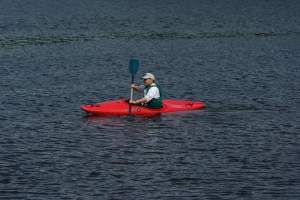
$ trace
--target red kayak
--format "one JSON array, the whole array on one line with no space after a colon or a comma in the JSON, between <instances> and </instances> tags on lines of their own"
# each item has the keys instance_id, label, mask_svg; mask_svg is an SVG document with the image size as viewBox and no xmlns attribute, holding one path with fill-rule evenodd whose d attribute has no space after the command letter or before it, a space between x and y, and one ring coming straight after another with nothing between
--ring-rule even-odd
<instances>
[{"instance_id":1,"label":"red kayak","mask_svg":"<svg viewBox=\"0 0 300 200\"><path fill-rule=\"evenodd\" d=\"M170 112L190 110L200 109L204 107L204 103L196 101L178 100L163 100L162 104L163 104L162 108L158 109L151 109L143 106L135 105L131 105L131 115L156 115L161 113ZM93 104L82 105L80 108L89 114L96 115L127 115L129 114L130 104L129 104L124 100L128 100L126 99L119 99L121 100L110 101Z\"/></svg>"}]
</instances>

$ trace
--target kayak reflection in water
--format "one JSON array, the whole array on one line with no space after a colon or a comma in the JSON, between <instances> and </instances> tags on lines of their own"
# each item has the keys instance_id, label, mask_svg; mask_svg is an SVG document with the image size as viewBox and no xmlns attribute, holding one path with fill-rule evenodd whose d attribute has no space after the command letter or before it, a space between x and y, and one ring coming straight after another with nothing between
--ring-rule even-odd
<instances>
[{"instance_id":1,"label":"kayak reflection in water","mask_svg":"<svg viewBox=\"0 0 300 200\"><path fill-rule=\"evenodd\" d=\"M137 105L142 105L148 107L148 108L159 109L162 107L162 91L160 86L155 84L155 79L154 75L150 73L146 73L144 77L141 78L144 80L144 85L136 86L135 84L131 84L131 86L130 87L138 91L139 92L144 92L144 97L140 99L136 100L129 100L129 103Z\"/></svg>"}]
</instances>

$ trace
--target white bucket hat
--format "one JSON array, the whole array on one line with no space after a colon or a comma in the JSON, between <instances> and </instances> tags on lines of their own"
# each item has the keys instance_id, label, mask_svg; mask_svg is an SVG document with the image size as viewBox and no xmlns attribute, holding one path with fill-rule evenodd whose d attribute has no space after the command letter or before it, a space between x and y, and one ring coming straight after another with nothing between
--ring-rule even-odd
<instances>
[{"instance_id":1,"label":"white bucket hat","mask_svg":"<svg viewBox=\"0 0 300 200\"><path fill-rule=\"evenodd\" d=\"M151 78L149 79L155 80L155 78L153 74L151 73L146 73L144 77L142 77L142 79L146 79Z\"/></svg>"}]
</instances>

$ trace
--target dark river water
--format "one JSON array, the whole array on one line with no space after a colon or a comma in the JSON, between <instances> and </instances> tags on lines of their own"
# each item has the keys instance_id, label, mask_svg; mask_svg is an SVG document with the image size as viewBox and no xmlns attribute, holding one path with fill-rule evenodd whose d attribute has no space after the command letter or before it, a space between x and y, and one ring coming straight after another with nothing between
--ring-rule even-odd
<instances>
[{"instance_id":1,"label":"dark river water","mask_svg":"<svg viewBox=\"0 0 300 200\"><path fill-rule=\"evenodd\" d=\"M199 1L159 0L113 1L97 0L34 1L0 0L0 9L0 199L300 199L300 193L300 23L300 1L296 0L241 0L225 1L207 0ZM123 117L87 117L79 105L130 97L131 74L128 70L128 61L132 58L139 58L140 68L135 79L136 84L142 84L140 77L147 72L154 73L158 84L162 86L164 99L181 99L202 101L207 106L201 110L164 114L154 117L127 116ZM134 99L141 95L134 93Z\"/></svg>"}]
</instances>

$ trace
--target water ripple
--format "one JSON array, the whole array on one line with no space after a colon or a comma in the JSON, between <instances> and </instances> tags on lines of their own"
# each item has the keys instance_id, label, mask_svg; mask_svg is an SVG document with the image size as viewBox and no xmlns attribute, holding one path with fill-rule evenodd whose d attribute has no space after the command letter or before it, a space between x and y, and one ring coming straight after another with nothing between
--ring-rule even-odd
<instances>
[{"instance_id":1,"label":"water ripple","mask_svg":"<svg viewBox=\"0 0 300 200\"><path fill-rule=\"evenodd\" d=\"M279 33L273 32L251 33L230 33L226 34L222 33L200 33L194 34L175 32L155 32L147 33L131 34L120 32L114 32L108 35L104 34L94 34L64 35L41 36L33 37L8 37L0 38L0 47L3 48L17 46L21 47L31 45L37 46L42 45L55 45L68 43L79 42L86 42L102 40L112 40L116 39L127 40L147 40L145 41L154 40L167 40L190 39L210 39L223 38L242 37L246 38L257 37L274 37L299 36L300 32L284 32L286 33L278 32Z\"/></svg>"}]
</instances>

